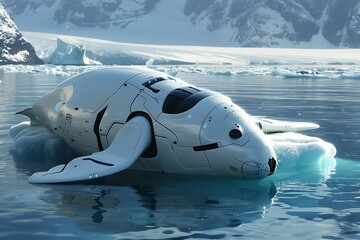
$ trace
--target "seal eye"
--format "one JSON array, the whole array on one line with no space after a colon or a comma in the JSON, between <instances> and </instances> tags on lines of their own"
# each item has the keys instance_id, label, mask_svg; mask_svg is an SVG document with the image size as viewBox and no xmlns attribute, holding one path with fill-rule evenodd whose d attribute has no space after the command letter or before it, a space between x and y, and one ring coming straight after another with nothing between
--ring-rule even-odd
<instances>
[{"instance_id":1,"label":"seal eye","mask_svg":"<svg viewBox=\"0 0 360 240\"><path fill-rule=\"evenodd\" d=\"M241 131L238 129L232 129L229 133L230 138L235 139L237 139L241 137L242 135Z\"/></svg>"},{"instance_id":2,"label":"seal eye","mask_svg":"<svg viewBox=\"0 0 360 240\"><path fill-rule=\"evenodd\" d=\"M54 107L55 112L58 112L60 109L63 103L64 102L60 101L57 103L56 104Z\"/></svg>"}]
</instances>

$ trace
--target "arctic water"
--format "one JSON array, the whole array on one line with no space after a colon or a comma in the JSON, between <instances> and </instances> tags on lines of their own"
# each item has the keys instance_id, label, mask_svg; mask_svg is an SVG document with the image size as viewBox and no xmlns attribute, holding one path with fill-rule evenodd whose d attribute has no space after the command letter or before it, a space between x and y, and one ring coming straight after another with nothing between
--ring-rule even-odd
<instances>
[{"instance_id":1,"label":"arctic water","mask_svg":"<svg viewBox=\"0 0 360 240\"><path fill-rule=\"evenodd\" d=\"M176 71L179 77L195 85L224 93L252 115L265 116L278 119L315 122L322 126L318 129L298 134L273 137L282 162L274 175L262 180L249 180L215 177L187 176L133 172L119 174L97 182L79 184L33 185L26 182L29 175L36 171L46 170L68 157L65 149L51 149L52 145L47 140L49 132L39 132L33 136L24 137L22 148L17 150L9 133L9 127L27 119L13 114L30 106L34 101L50 91L69 76L85 69L73 67L69 74L52 74L51 69L44 71L27 71L25 66L21 71L0 70L0 239L262 239L266 237L281 239L360 239L360 233L360 124L360 86L358 78L315 77L306 75L288 78L271 74L213 74L196 71ZM336 147L337 152L335 160L326 151L332 151L331 144ZM309 136L316 137L325 141L312 140ZM168 72L173 71L168 67L164 67Z\"/></svg>"}]
</instances>

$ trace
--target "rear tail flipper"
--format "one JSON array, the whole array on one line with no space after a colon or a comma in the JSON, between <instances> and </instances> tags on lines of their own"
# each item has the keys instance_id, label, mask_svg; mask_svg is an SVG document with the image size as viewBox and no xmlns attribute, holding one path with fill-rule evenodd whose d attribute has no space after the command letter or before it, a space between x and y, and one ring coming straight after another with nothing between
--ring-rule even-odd
<instances>
[{"instance_id":1,"label":"rear tail flipper","mask_svg":"<svg viewBox=\"0 0 360 240\"><path fill-rule=\"evenodd\" d=\"M30 120L32 124L35 124L39 122L39 118L35 112L34 108L32 107L30 108L28 108L19 112L15 113L17 115L22 115L27 116Z\"/></svg>"}]
</instances>

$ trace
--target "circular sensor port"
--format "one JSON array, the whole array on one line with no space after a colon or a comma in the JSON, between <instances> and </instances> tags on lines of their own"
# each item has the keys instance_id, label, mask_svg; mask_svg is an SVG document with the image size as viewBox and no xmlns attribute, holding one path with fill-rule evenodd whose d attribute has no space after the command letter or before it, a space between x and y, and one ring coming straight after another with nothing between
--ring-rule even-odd
<instances>
[{"instance_id":1,"label":"circular sensor port","mask_svg":"<svg viewBox=\"0 0 360 240\"><path fill-rule=\"evenodd\" d=\"M234 139L238 139L242 137L242 134L240 130L238 129L232 129L229 133L230 138Z\"/></svg>"}]
</instances>

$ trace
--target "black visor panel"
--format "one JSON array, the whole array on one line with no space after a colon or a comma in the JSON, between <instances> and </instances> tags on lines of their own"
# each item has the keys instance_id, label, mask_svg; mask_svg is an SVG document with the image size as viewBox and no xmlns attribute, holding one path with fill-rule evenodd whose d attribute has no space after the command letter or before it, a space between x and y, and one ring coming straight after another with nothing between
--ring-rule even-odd
<instances>
[{"instance_id":1,"label":"black visor panel","mask_svg":"<svg viewBox=\"0 0 360 240\"><path fill-rule=\"evenodd\" d=\"M195 88L191 87L186 87L182 88L179 88L172 91L169 94L166 98L163 105L163 112L169 114L176 114L184 112L190 109L203 99L207 97L212 95L212 93L210 92L202 92L199 90Z\"/></svg>"}]
</instances>

